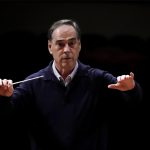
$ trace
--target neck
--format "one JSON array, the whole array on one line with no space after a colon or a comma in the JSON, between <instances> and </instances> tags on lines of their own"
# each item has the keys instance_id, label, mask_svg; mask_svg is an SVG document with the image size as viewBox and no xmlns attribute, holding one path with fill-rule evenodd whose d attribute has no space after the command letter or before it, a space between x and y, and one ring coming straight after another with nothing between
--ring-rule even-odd
<instances>
[{"instance_id":1,"label":"neck","mask_svg":"<svg viewBox=\"0 0 150 150\"><path fill-rule=\"evenodd\" d=\"M70 71L65 69L63 69L59 72L60 74L63 78L63 79L67 79L65 78L71 73L71 69Z\"/></svg>"},{"instance_id":2,"label":"neck","mask_svg":"<svg viewBox=\"0 0 150 150\"><path fill-rule=\"evenodd\" d=\"M60 64L55 62L55 66L57 70L64 80L65 79L66 79L67 76L72 73L73 70L76 65L76 63L72 64L64 65L60 65Z\"/></svg>"},{"instance_id":3,"label":"neck","mask_svg":"<svg viewBox=\"0 0 150 150\"><path fill-rule=\"evenodd\" d=\"M59 73L63 78L63 79L67 79L65 78L72 72L73 68L60 68L56 66L57 70Z\"/></svg>"}]
</instances>

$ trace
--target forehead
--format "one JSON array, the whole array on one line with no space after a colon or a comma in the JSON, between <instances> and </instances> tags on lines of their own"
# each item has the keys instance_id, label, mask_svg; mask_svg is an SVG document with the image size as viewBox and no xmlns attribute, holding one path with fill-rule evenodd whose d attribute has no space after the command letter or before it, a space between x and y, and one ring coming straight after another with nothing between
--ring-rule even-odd
<instances>
[{"instance_id":1,"label":"forehead","mask_svg":"<svg viewBox=\"0 0 150 150\"><path fill-rule=\"evenodd\" d=\"M59 27L54 30L52 36L53 39L61 39L72 38L76 38L77 36L76 30L71 26L69 25L63 25Z\"/></svg>"}]
</instances>

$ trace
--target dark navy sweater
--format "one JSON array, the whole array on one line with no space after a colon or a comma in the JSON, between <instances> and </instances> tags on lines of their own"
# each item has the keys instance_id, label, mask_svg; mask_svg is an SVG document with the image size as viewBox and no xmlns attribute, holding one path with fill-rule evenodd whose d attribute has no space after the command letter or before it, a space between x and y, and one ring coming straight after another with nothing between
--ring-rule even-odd
<instances>
[{"instance_id":1,"label":"dark navy sweater","mask_svg":"<svg viewBox=\"0 0 150 150\"><path fill-rule=\"evenodd\" d=\"M138 102L141 98L141 90L137 82L134 89L130 91L126 92L121 92L117 90L108 89L107 85L111 83L116 83L116 78L112 75L105 71L98 69L92 68L79 62L79 67L77 72L70 84L66 87L56 78L53 72L52 67L52 62L45 68L27 77L28 78L44 75L44 78L41 78L20 84L17 88L16 86L13 96L11 98L13 109L12 109L17 119L18 128L24 131L29 137L32 150L101 150L107 150L107 133L107 124L115 105L117 107L125 102L127 103Z\"/></svg>"}]
</instances>

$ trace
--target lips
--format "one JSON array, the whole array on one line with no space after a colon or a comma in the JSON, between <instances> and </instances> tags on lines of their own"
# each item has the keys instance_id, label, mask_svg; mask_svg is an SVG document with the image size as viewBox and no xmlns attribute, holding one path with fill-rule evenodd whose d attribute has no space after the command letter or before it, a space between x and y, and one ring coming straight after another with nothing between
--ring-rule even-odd
<instances>
[{"instance_id":1,"label":"lips","mask_svg":"<svg viewBox=\"0 0 150 150\"><path fill-rule=\"evenodd\" d=\"M62 59L71 59L71 57L67 57L66 56L62 57Z\"/></svg>"},{"instance_id":2,"label":"lips","mask_svg":"<svg viewBox=\"0 0 150 150\"><path fill-rule=\"evenodd\" d=\"M62 58L65 59L72 59L68 57L66 58Z\"/></svg>"}]
</instances>

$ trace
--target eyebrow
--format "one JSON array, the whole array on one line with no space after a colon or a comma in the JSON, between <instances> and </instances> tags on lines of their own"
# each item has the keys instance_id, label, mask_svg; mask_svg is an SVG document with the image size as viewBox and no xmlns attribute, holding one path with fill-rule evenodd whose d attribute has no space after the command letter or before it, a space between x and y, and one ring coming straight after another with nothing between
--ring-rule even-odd
<instances>
[{"instance_id":1,"label":"eyebrow","mask_svg":"<svg viewBox=\"0 0 150 150\"><path fill-rule=\"evenodd\" d=\"M71 38L66 41L76 40L78 38L73 37L75 38ZM65 41L67 40L56 40L56 43Z\"/></svg>"}]
</instances>

